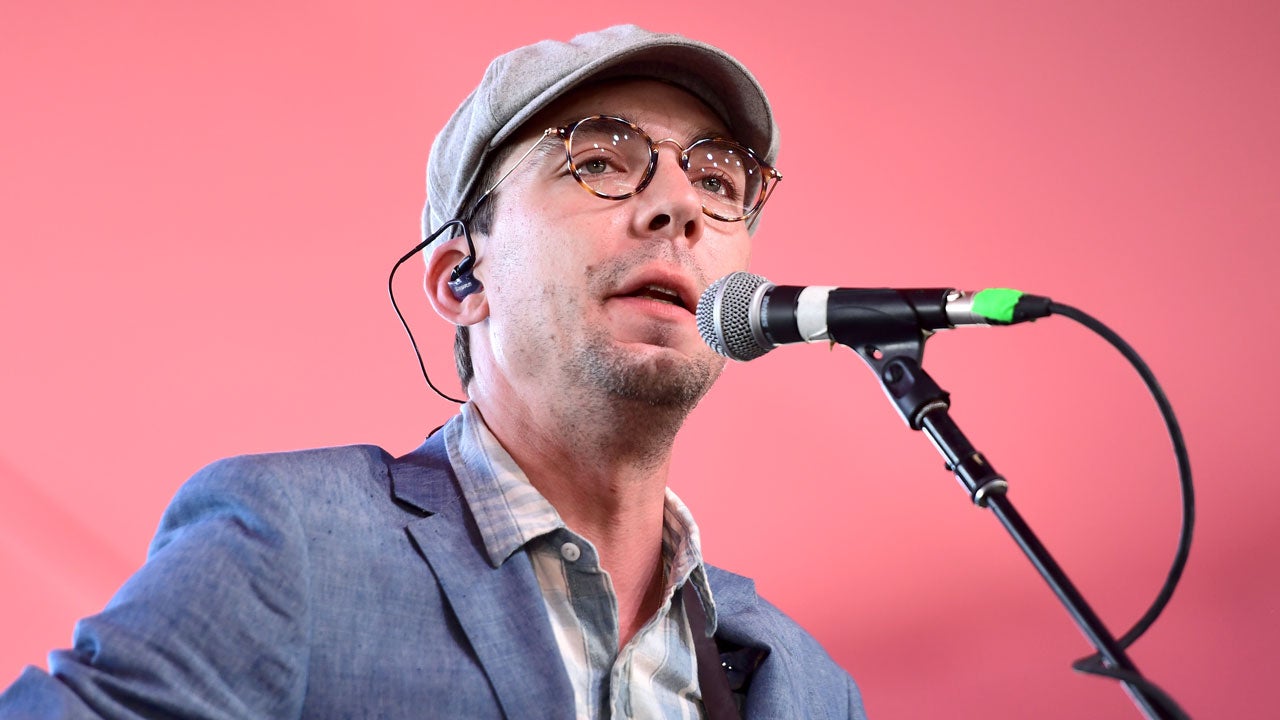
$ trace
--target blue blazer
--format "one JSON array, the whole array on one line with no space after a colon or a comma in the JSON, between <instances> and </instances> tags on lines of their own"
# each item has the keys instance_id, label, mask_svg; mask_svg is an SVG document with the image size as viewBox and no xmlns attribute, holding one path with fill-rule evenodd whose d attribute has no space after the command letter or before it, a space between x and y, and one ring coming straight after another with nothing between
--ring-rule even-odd
<instances>
[{"instance_id":1,"label":"blue blazer","mask_svg":"<svg viewBox=\"0 0 1280 720\"><path fill-rule=\"evenodd\" d=\"M519 552L500 567L491 567L438 433L400 460L371 445L232 458L209 465L182 487L164 515L144 566L122 587L103 612L77 623L73 648L50 654L50 674L30 666L0 698L0 718L500 718L534 720L574 717L574 699L528 556ZM864 718L861 702L853 681L805 631L756 594L751 580L708 566L719 615L717 643L763 657L745 689L745 718Z\"/></svg>"}]
</instances>

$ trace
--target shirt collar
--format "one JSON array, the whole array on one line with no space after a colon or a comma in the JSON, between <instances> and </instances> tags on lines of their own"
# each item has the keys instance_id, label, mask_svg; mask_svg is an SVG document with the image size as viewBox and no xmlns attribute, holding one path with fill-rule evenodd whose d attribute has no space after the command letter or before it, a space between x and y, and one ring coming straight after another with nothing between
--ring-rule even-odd
<instances>
[{"instance_id":1,"label":"shirt collar","mask_svg":"<svg viewBox=\"0 0 1280 720\"><path fill-rule=\"evenodd\" d=\"M469 402L462 406L462 413L446 425L446 445L462 491L475 519L492 566L498 567L528 542L565 526L555 508L534 488L518 465L488 428L476 407Z\"/></svg>"},{"instance_id":2,"label":"shirt collar","mask_svg":"<svg viewBox=\"0 0 1280 720\"><path fill-rule=\"evenodd\" d=\"M496 568L531 541L566 527L558 512L530 482L525 474L486 425L478 409L470 402L463 404L460 414L449 421L443 430L449 457L468 505L476 522L491 565ZM703 603L708 629L716 628L716 611L701 555L699 530L688 508L670 488L666 488L663 514L662 551L667 586L664 591L671 594L686 581L692 581Z\"/></svg>"}]
</instances>

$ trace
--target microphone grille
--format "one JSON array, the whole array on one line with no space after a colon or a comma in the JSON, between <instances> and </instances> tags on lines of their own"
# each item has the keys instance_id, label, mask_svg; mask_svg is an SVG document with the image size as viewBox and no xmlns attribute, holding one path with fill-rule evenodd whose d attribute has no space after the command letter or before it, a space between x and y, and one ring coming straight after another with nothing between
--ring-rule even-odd
<instances>
[{"instance_id":1,"label":"microphone grille","mask_svg":"<svg viewBox=\"0 0 1280 720\"><path fill-rule=\"evenodd\" d=\"M761 276L739 271L721 278L710 285L700 298L696 312L698 329L705 342L718 353L735 360L746 361L759 357L771 350L772 346L764 347L752 331L750 319L752 303L758 289L771 283Z\"/></svg>"}]
</instances>

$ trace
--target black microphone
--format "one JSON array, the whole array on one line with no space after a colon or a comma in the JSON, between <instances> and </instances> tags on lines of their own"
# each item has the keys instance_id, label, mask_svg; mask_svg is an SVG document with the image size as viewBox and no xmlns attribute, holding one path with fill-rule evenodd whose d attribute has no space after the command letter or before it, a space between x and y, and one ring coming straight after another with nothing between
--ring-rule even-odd
<instances>
[{"instance_id":1,"label":"black microphone","mask_svg":"<svg viewBox=\"0 0 1280 720\"><path fill-rule=\"evenodd\" d=\"M936 330L966 325L1006 325L1049 316L1050 299L1000 287L971 293L947 288L916 289L777 286L760 276L745 272L734 272L716 281L702 295L697 306L697 325L704 340L719 354L740 361L754 360L781 344L829 340L856 348L913 337Z\"/></svg>"}]
</instances>

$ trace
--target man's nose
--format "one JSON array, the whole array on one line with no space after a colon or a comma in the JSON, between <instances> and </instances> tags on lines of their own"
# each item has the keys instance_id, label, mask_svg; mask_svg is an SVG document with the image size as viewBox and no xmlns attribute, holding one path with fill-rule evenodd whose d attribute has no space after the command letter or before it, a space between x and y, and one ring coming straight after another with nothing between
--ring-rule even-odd
<instances>
[{"instance_id":1,"label":"man's nose","mask_svg":"<svg viewBox=\"0 0 1280 720\"><path fill-rule=\"evenodd\" d=\"M705 221L700 196L691 184L683 167L683 147L672 138L655 142L658 154L656 166L648 187L637 198L648 198L637 218L648 233L676 232L693 242L701 239Z\"/></svg>"}]
</instances>

